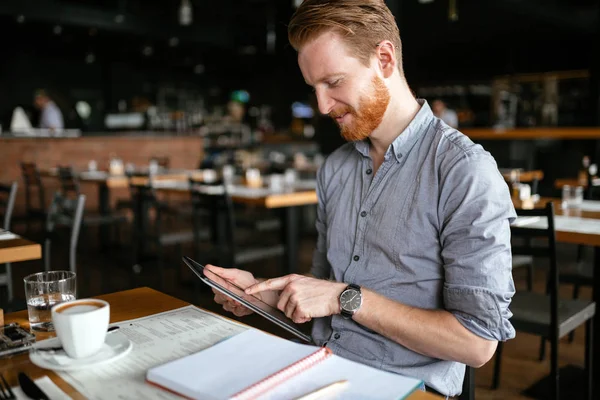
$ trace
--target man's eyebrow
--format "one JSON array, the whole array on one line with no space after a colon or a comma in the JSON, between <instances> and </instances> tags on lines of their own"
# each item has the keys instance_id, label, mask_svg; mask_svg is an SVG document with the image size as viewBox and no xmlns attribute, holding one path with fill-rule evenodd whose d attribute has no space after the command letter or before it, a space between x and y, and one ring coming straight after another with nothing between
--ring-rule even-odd
<instances>
[{"instance_id":1,"label":"man's eyebrow","mask_svg":"<svg viewBox=\"0 0 600 400\"><path fill-rule=\"evenodd\" d=\"M317 84L318 83L330 80L333 78L337 78L342 76L345 74L341 73L332 73L334 74L329 74L317 80ZM310 86L314 86L311 83L305 80L305 83Z\"/></svg>"}]
</instances>

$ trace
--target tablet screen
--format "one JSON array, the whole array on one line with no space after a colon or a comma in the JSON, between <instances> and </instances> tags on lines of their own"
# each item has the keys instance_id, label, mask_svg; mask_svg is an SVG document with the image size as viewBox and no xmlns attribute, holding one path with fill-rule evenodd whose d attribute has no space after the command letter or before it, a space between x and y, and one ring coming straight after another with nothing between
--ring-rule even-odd
<instances>
[{"instance_id":1,"label":"tablet screen","mask_svg":"<svg viewBox=\"0 0 600 400\"><path fill-rule=\"evenodd\" d=\"M266 303L256 296L248 294L241 287L205 268L201 265L188 257L184 257L184 261L198 276L205 283L231 298L241 303L261 315L306 341L311 343L311 337L301 332L295 323L290 319L280 310Z\"/></svg>"}]
</instances>

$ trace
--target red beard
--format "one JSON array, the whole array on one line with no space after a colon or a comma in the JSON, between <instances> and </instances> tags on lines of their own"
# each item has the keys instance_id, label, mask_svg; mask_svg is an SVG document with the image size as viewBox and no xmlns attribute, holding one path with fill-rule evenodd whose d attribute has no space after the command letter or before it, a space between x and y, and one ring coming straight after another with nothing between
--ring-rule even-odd
<instances>
[{"instance_id":1,"label":"red beard","mask_svg":"<svg viewBox=\"0 0 600 400\"><path fill-rule=\"evenodd\" d=\"M381 123L390 100L389 92L383 81L376 75L372 81L373 89L371 95L364 95L360 101L359 106L357 110L350 106L344 106L329 113L330 117L335 118L340 117L347 113L351 114L352 120L348 123L341 123L337 121L340 127L342 137L348 141L359 141L368 138L371 134Z\"/></svg>"}]
</instances>

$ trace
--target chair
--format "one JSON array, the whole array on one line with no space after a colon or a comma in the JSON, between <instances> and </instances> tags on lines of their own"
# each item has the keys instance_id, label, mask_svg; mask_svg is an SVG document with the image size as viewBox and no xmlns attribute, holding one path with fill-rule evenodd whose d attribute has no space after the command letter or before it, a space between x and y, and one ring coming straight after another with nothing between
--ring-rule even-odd
<instances>
[{"instance_id":1,"label":"chair","mask_svg":"<svg viewBox=\"0 0 600 400\"><path fill-rule=\"evenodd\" d=\"M180 259L183 255L182 244L194 242L194 233L190 230L183 230L167 232L164 228L165 218L174 216L174 211L166 204L158 199L150 181L146 178L137 179L131 176L130 183L131 203L134 209L134 222L132 232L133 264L135 273L141 271L140 260L144 258L144 250L147 244L154 245L156 252L155 258L158 264L160 276L160 285L162 289L164 282L164 273L163 246L177 246Z\"/></svg>"},{"instance_id":2,"label":"chair","mask_svg":"<svg viewBox=\"0 0 600 400\"><path fill-rule=\"evenodd\" d=\"M559 272L559 284L573 284L573 292L572 299L578 299L579 297L580 288L583 286L593 287L594 274L593 265L586 264L584 261L580 261L570 268ZM569 334L569 342L573 342L575 333L574 331ZM540 352L540 361L544 358L543 352Z\"/></svg>"},{"instance_id":3,"label":"chair","mask_svg":"<svg viewBox=\"0 0 600 400\"><path fill-rule=\"evenodd\" d=\"M18 186L17 182L14 182L10 185L6 185L0 184L0 217L1 215L0 222L2 223L1 228L5 230L9 230L11 225L11 220L15 202ZM5 269L4 274L0 274L0 286L6 286L7 290L7 303L10 304L13 300L12 271L10 263L4 263Z\"/></svg>"},{"instance_id":4,"label":"chair","mask_svg":"<svg viewBox=\"0 0 600 400\"><path fill-rule=\"evenodd\" d=\"M81 195L81 190L79 180L70 166L58 166L58 172L61 188L61 196L65 198L73 201ZM82 222L82 229L90 227L97 227L111 225L115 225L115 234L118 239L118 232L119 225L128 221L127 216L119 213L113 214L115 213L104 214L87 212Z\"/></svg>"},{"instance_id":5,"label":"chair","mask_svg":"<svg viewBox=\"0 0 600 400\"><path fill-rule=\"evenodd\" d=\"M48 212L48 216L46 224L46 237L44 243L44 263L45 271L50 271L51 257L51 249L52 241L57 238L56 232L57 228L66 227L70 228L69 251L69 270L76 273L77 272L76 263L76 254L80 231L83 221L86 196L81 194L74 199L68 198L58 191L54 196Z\"/></svg>"},{"instance_id":6,"label":"chair","mask_svg":"<svg viewBox=\"0 0 600 400\"><path fill-rule=\"evenodd\" d=\"M30 232L30 224L31 220L37 220L44 223L46 219L46 204L45 191L37 165L34 163L28 163L22 162L21 167L22 175L25 186L26 221L27 232ZM37 199L37 206L34 205L34 199Z\"/></svg>"},{"instance_id":7,"label":"chair","mask_svg":"<svg viewBox=\"0 0 600 400\"><path fill-rule=\"evenodd\" d=\"M474 400L475 396L475 369L469 366L466 366L464 379L463 382L462 392L458 397L459 400Z\"/></svg>"},{"instance_id":8,"label":"chair","mask_svg":"<svg viewBox=\"0 0 600 400\"><path fill-rule=\"evenodd\" d=\"M550 266L548 290L547 295L524 291L515 293L510 308L513 313L511 321L516 330L538 335L544 338L549 338L551 345L551 377L554 382L550 390L554 399L559 399L559 379L558 356L559 340L578 327L585 323L586 331L585 363L588 380L588 398L591 400L591 393L592 333L593 318L595 314L595 303L590 301L563 299L559 299L558 290L558 271L556 255L556 246L554 222L554 208L551 202L543 209L525 210L517 209L518 216L533 216L542 217L547 220L547 227L543 228L523 227L513 226L511 230L513 238L545 238L544 246L512 246L513 255L520 255L540 257L548 257ZM492 387L497 388L499 384L503 343L499 341L496 353L493 382Z\"/></svg>"},{"instance_id":9,"label":"chair","mask_svg":"<svg viewBox=\"0 0 600 400\"><path fill-rule=\"evenodd\" d=\"M281 244L273 246L241 246L236 239L236 222L233 203L224 185L208 185L191 177L189 181L192 204L194 232L202 232L205 225L209 225L213 244L212 249L204 254L202 259L213 256L219 265L232 267L264 259L283 255L285 247ZM198 255L201 244L197 235L195 241L196 257ZM206 221L205 215L210 215L210 221Z\"/></svg>"}]
</instances>

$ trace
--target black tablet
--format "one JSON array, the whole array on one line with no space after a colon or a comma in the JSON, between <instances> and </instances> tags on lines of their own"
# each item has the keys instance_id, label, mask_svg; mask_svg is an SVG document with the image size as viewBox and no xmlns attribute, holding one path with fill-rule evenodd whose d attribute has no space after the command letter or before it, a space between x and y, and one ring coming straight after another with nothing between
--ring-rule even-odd
<instances>
[{"instance_id":1,"label":"black tablet","mask_svg":"<svg viewBox=\"0 0 600 400\"><path fill-rule=\"evenodd\" d=\"M244 290L230 281L206 269L200 264L188 257L184 256L183 261L198 277L202 281L206 284L238 302L272 322L288 331L304 341L312 344L312 338L299 330L296 323L287 317L284 313L264 302L257 297L252 295L246 294Z\"/></svg>"}]
</instances>

